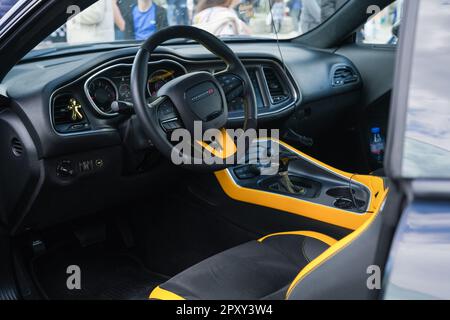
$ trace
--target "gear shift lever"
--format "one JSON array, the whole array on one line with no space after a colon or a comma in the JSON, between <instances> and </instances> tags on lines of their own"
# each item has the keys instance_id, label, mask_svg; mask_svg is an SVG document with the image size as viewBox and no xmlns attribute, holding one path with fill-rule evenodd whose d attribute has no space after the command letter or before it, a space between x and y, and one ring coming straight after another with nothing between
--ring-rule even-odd
<instances>
[{"instance_id":1,"label":"gear shift lever","mask_svg":"<svg viewBox=\"0 0 450 320\"><path fill-rule=\"evenodd\" d=\"M298 157L290 155L288 156L281 156L279 162L279 171L278 173L280 177L280 183L289 193L296 194L304 194L306 190L302 187L296 186L291 180L289 176L289 170L288 172L289 163L291 160L295 160L299 158Z\"/></svg>"}]
</instances>

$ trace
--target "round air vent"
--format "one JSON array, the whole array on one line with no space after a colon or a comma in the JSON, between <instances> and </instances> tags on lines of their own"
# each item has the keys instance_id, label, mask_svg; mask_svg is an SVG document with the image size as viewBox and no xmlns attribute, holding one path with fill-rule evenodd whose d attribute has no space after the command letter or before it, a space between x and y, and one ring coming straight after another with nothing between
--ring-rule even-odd
<instances>
[{"instance_id":1,"label":"round air vent","mask_svg":"<svg viewBox=\"0 0 450 320\"><path fill-rule=\"evenodd\" d=\"M17 138L13 138L11 142L11 147L12 151L15 156L19 157L23 154L24 150L24 148L22 142Z\"/></svg>"}]
</instances>

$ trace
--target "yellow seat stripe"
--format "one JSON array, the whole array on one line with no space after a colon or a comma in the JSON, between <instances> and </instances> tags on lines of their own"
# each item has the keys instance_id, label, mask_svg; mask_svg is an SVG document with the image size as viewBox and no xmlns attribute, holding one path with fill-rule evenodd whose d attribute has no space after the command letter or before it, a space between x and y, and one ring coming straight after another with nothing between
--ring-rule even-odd
<instances>
[{"instance_id":1,"label":"yellow seat stripe","mask_svg":"<svg viewBox=\"0 0 450 320\"><path fill-rule=\"evenodd\" d=\"M299 235L314 238L323 242L331 246L338 242L334 239L328 236L321 233L310 231L293 231L291 232L283 232L271 234L261 238L257 241L261 242L270 237L286 235Z\"/></svg>"},{"instance_id":2,"label":"yellow seat stripe","mask_svg":"<svg viewBox=\"0 0 450 320\"><path fill-rule=\"evenodd\" d=\"M174 293L161 288L158 285L151 293L149 297L149 299L166 300L184 300L186 299Z\"/></svg>"}]
</instances>

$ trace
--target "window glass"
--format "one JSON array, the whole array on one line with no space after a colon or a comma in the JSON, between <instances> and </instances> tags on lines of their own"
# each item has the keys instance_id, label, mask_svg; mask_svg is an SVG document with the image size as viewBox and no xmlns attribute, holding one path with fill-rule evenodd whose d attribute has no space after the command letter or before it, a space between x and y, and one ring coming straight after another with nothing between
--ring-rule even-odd
<instances>
[{"instance_id":1,"label":"window glass","mask_svg":"<svg viewBox=\"0 0 450 320\"><path fill-rule=\"evenodd\" d=\"M357 36L357 42L367 44L387 44L396 45L398 38L398 29L400 24L403 5L403 0L398 0L393 3L382 10L376 6L372 6L368 8L368 13L373 13L373 15L361 29Z\"/></svg>"},{"instance_id":2,"label":"window glass","mask_svg":"<svg viewBox=\"0 0 450 320\"><path fill-rule=\"evenodd\" d=\"M450 178L450 172L450 41L450 0L422 0L420 4L416 30L415 48L413 54L410 85L408 100L405 139L402 166L403 175L407 177L438 178Z\"/></svg>"},{"instance_id":3,"label":"window glass","mask_svg":"<svg viewBox=\"0 0 450 320\"><path fill-rule=\"evenodd\" d=\"M74 5L68 7L67 13L70 18L68 22L49 36L38 48L49 47L57 45L107 42L129 40L142 41L158 30L171 25L192 25L206 30L220 37L239 37L243 39L250 37L274 38L277 31L279 38L292 38L312 30L331 17L340 8L349 0L100 0L82 12Z\"/></svg>"}]
</instances>

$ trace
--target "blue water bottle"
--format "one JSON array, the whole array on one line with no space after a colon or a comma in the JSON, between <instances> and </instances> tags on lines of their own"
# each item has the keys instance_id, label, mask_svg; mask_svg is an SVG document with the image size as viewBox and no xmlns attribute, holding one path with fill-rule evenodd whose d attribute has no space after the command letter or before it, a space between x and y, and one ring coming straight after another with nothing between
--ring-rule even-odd
<instances>
[{"instance_id":1,"label":"blue water bottle","mask_svg":"<svg viewBox=\"0 0 450 320\"><path fill-rule=\"evenodd\" d=\"M372 128L371 129L370 148L371 154L372 156L375 161L381 164L383 162L385 147L385 142L381 135L381 131L379 127L374 127Z\"/></svg>"}]
</instances>

